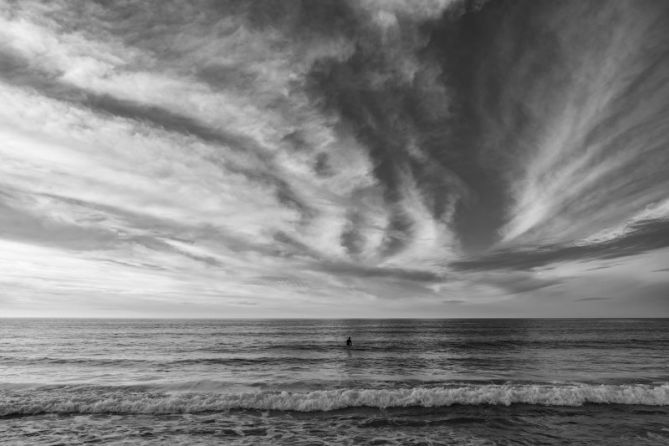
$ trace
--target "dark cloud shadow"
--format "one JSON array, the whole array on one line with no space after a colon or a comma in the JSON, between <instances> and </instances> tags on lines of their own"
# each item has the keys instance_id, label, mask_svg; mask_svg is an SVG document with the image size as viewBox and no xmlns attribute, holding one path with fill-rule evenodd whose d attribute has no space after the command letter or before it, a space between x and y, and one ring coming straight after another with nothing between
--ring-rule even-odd
<instances>
[{"instance_id":1,"label":"dark cloud shadow","mask_svg":"<svg viewBox=\"0 0 669 446\"><path fill-rule=\"evenodd\" d=\"M611 300L611 298L603 297L588 297L586 298L582 298L576 299L574 300L578 302L595 301L600 301Z\"/></svg>"},{"instance_id":2,"label":"dark cloud shadow","mask_svg":"<svg viewBox=\"0 0 669 446\"><path fill-rule=\"evenodd\" d=\"M561 279L551 279L539 278L529 273L524 272L520 272L504 271L506 272L483 274L476 278L476 282L486 284L502 290L506 294L514 295L526 293L562 284L565 280Z\"/></svg>"},{"instance_id":3,"label":"dark cloud shadow","mask_svg":"<svg viewBox=\"0 0 669 446\"><path fill-rule=\"evenodd\" d=\"M531 247L515 250L502 250L469 260L454 262L449 265L453 268L462 271L470 270L479 271L500 269L519 270L529 270L554 263L566 261L600 259L613 259L635 255L660 248L669 247L669 220L656 219L640 222L630 227L630 232L624 236L604 242L587 245L574 246L552 245Z\"/></svg>"},{"instance_id":4,"label":"dark cloud shadow","mask_svg":"<svg viewBox=\"0 0 669 446\"><path fill-rule=\"evenodd\" d=\"M336 275L349 276L363 278L390 278L422 283L437 283L445 280L445 276L443 275L423 270L419 270L395 268L372 267L355 264L324 261L312 266L312 269L321 271Z\"/></svg>"}]
</instances>

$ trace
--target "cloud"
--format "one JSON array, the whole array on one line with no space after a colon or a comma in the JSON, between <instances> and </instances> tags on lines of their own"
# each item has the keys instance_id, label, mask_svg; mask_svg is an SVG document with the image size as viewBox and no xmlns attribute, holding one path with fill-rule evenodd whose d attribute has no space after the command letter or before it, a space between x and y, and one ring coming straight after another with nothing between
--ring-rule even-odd
<instances>
[{"instance_id":1,"label":"cloud","mask_svg":"<svg viewBox=\"0 0 669 446\"><path fill-rule=\"evenodd\" d=\"M366 267L362 265L350 264L332 264L322 263L316 267L326 272L338 275L345 275L366 278L393 278L401 280L405 280L415 282L439 282L445 279L442 275L419 269L402 269L396 268Z\"/></svg>"},{"instance_id":2,"label":"cloud","mask_svg":"<svg viewBox=\"0 0 669 446\"><path fill-rule=\"evenodd\" d=\"M503 290L504 294L516 295L517 294L528 293L561 284L563 281L560 279L541 278L531 274L493 274L482 276L479 280L496 288Z\"/></svg>"},{"instance_id":3,"label":"cloud","mask_svg":"<svg viewBox=\"0 0 669 446\"><path fill-rule=\"evenodd\" d=\"M579 278L640 270L639 261L660 262L667 243L667 97L669 7L654 2L613 2L602 8L573 0L560 3L432 0L419 3L395 0L287 2L131 1L122 3L53 1L47 4L28 0L0 6L0 235L3 281L13 313L75 311L114 314L150 313L163 304L166 316L192 303L193 314L250 315L331 314L332 309L350 308L362 315L440 314L448 304L473 305L486 315L511 314L523 298L545 303L567 289L578 295ZM662 305L651 296L663 287L649 274L648 308Z\"/></svg>"},{"instance_id":4,"label":"cloud","mask_svg":"<svg viewBox=\"0 0 669 446\"><path fill-rule=\"evenodd\" d=\"M614 259L636 255L669 246L669 222L665 220L650 220L635 224L625 236L591 244L554 245L536 246L524 249L499 251L476 258L454 262L450 265L456 269L463 270L511 269L520 270L527 270L560 262L573 260L604 259Z\"/></svg>"},{"instance_id":5,"label":"cloud","mask_svg":"<svg viewBox=\"0 0 669 446\"><path fill-rule=\"evenodd\" d=\"M547 27L545 45L550 45L552 57L542 69L548 72L534 82L528 78L537 74L528 64L536 62L531 58L514 67L510 83L520 82L517 87L529 89L531 95L524 95L523 107L526 133L518 142L525 152L523 164L509 170L518 179L511 182L512 201L508 221L500 230L503 243L559 242L588 235L595 225L610 224L664 197L669 178L662 167L669 161L658 136L667 132L665 106L656 98L669 94L664 81L667 68L664 47L653 43L653 37L667 21L666 9L658 21L650 20L643 8L636 9L630 4L619 2L609 8L594 9L585 4L570 3L552 15L539 16L540 23ZM562 27L559 17L579 17L587 26ZM587 32L589 45L581 45ZM615 30L611 35L603 33L603 29ZM652 96L639 100L652 91Z\"/></svg>"}]
</instances>

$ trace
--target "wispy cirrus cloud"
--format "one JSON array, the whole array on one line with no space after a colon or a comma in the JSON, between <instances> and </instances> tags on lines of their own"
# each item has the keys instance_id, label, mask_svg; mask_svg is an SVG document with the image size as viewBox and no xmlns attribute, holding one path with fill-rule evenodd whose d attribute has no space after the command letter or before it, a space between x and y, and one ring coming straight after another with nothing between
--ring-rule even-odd
<instances>
[{"instance_id":1,"label":"wispy cirrus cloud","mask_svg":"<svg viewBox=\"0 0 669 446\"><path fill-rule=\"evenodd\" d=\"M658 37L667 23L666 7L658 17L647 16L655 5L647 2L637 5L621 1L604 8L586 2L570 4L528 15L546 29L537 44L546 46L552 57L543 67L532 69L539 54L520 59L506 79L514 93L522 95L519 111L504 110L512 114L524 113L523 135L515 141L523 157L513 161L509 172L517 178L510 181L512 202L508 221L501 229L502 243L527 242L566 242L590 235L603 226L613 225L648 206L665 199L669 179L664 168L669 160L662 137L669 131L664 98L669 92L666 88L667 65L666 48ZM570 26L573 20L583 22L584 26ZM537 80L530 79L539 73L543 76ZM523 88L530 92L523 94L519 90Z\"/></svg>"},{"instance_id":2,"label":"wispy cirrus cloud","mask_svg":"<svg viewBox=\"0 0 669 446\"><path fill-rule=\"evenodd\" d=\"M382 1L124 2L0 2L0 228L3 298L10 314L179 314L190 304L190 315L432 315L457 309L459 315L515 314L534 295L539 315L559 293L576 293L613 258L627 265L626 283L632 284L642 258L662 270L666 243L667 125L667 8L657 2L613 2L604 6L588 2L544 2ZM662 281L650 275L649 308L662 304L650 295L662 289ZM579 277L572 265L589 264ZM582 302L595 302L586 290Z\"/></svg>"}]
</instances>

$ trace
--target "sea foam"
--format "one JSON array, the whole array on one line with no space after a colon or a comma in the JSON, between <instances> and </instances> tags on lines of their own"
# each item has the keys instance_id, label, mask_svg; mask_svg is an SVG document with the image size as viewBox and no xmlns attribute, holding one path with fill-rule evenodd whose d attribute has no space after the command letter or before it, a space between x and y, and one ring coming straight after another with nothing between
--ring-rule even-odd
<instances>
[{"instance_id":1,"label":"sea foam","mask_svg":"<svg viewBox=\"0 0 669 446\"><path fill-rule=\"evenodd\" d=\"M269 391L231 394L211 393L174 393L141 391L122 387L48 388L25 391L0 393L0 417L51 413L72 414L94 414L98 413L135 414L197 413L243 409L313 412L363 407L377 408L416 407L442 407L454 405L502 405L523 404L553 406L578 406L588 403L599 404L646 405L662 406L669 405L669 383L659 385L630 384L626 385L606 385L578 384L564 385L496 384L443 387L419 387L403 389L336 389L305 392Z\"/></svg>"}]
</instances>

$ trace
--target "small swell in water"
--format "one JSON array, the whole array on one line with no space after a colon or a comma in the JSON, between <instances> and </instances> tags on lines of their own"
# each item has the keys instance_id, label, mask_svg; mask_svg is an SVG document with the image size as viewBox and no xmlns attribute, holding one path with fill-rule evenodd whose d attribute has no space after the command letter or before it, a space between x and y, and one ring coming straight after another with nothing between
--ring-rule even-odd
<instances>
[{"instance_id":1,"label":"small swell in water","mask_svg":"<svg viewBox=\"0 0 669 446\"><path fill-rule=\"evenodd\" d=\"M377 408L416 407L441 407L455 405L502 405L523 404L553 406L579 406L587 403L602 404L643 405L664 406L669 405L669 383L659 385L591 385L587 384L557 385L498 384L445 387L419 387L404 389L338 389L307 392L268 391L233 394L209 393L173 393L143 391L136 388L112 387L51 387L0 393L0 417L7 417L50 413L73 414L94 414L98 413L137 414L198 413L241 409L313 412L365 407Z\"/></svg>"}]
</instances>

